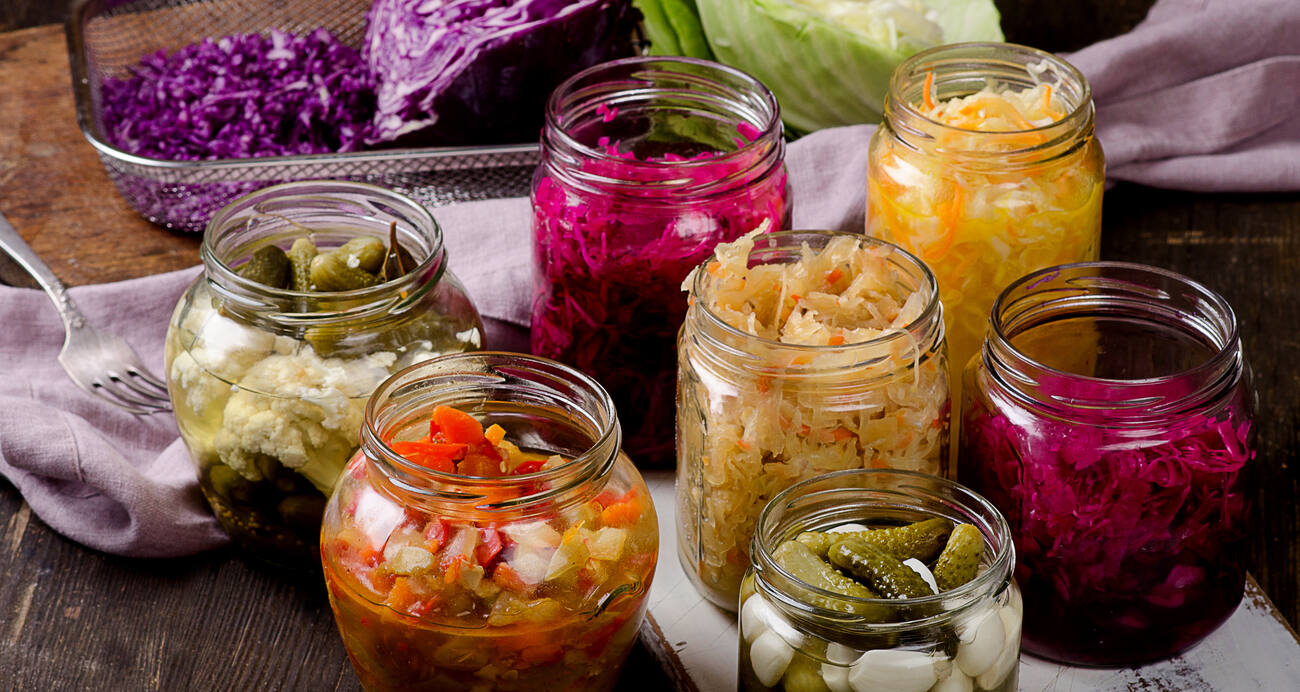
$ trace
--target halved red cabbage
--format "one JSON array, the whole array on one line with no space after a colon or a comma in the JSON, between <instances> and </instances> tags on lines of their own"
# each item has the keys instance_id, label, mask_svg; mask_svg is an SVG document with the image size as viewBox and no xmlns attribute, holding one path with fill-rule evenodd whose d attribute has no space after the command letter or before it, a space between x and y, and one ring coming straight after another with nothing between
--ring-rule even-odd
<instances>
[{"instance_id":1,"label":"halved red cabbage","mask_svg":"<svg viewBox=\"0 0 1300 692\"><path fill-rule=\"evenodd\" d=\"M476 144L536 140L548 94L564 79L592 65L632 53L631 37L634 17L629 0L376 0L370 11L363 52L377 86L378 104L369 145L398 139L415 144Z\"/></svg>"}]
</instances>

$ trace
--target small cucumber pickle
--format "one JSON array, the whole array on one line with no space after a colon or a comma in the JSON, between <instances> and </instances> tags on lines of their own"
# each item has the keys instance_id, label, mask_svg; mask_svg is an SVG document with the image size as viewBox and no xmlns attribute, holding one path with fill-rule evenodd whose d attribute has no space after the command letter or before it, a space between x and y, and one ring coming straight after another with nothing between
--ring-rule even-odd
<instances>
[{"instance_id":1,"label":"small cucumber pickle","mask_svg":"<svg viewBox=\"0 0 1300 692\"><path fill-rule=\"evenodd\" d=\"M216 214L205 231L201 253L205 270L182 296L171 319L166 339L166 366L169 390L180 432L197 467L200 488L226 532L251 555L285 566L308 567L318 564L318 538L326 497L355 449L367 396L391 373L437 355L479 349L483 337L480 317L456 278L449 273L439 226L428 212L412 200L367 184L322 181L269 187L237 200Z\"/></svg>"},{"instance_id":2,"label":"small cucumber pickle","mask_svg":"<svg viewBox=\"0 0 1300 692\"><path fill-rule=\"evenodd\" d=\"M910 471L852 470L823 475L798 483L774 497L762 511L752 544L753 566L742 581L740 593L739 687L746 692L781 690L788 692L939 692L953 690L1008 692L1016 689L1023 605L1012 575L1015 557L1007 522L984 498L951 481Z\"/></svg>"}]
</instances>

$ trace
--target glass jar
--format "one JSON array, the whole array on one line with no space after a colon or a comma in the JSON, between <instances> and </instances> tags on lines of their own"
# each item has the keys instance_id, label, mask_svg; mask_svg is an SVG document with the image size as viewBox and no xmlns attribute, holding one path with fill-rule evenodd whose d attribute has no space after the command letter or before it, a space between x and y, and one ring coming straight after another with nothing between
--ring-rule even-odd
<instances>
[{"instance_id":1,"label":"glass jar","mask_svg":"<svg viewBox=\"0 0 1300 692\"><path fill-rule=\"evenodd\" d=\"M689 270L706 258L718 242L731 240L766 223L780 228L789 211L781 120L776 100L761 83L734 69L699 59L655 57L618 60L588 69L560 85L549 100L541 143L541 161L532 185L535 268L531 328L531 352L560 360L591 374L609 389L623 417L627 450L640 465L671 466L673 455L674 340L687 306L679 287Z\"/></svg>"},{"instance_id":2,"label":"glass jar","mask_svg":"<svg viewBox=\"0 0 1300 692\"><path fill-rule=\"evenodd\" d=\"M650 496L638 471L620 450L621 434L612 399L592 378L553 361L508 352L449 355L417 364L382 383L367 405L361 446L327 505L321 541L325 578L338 627L358 677L366 689L507 690L610 690L637 635L657 560L658 524ZM428 435L441 407L456 407L493 431L528 454L551 459L536 471L517 466L509 476L471 476L431 469L397 454L398 442Z\"/></svg>"},{"instance_id":3,"label":"glass jar","mask_svg":"<svg viewBox=\"0 0 1300 692\"><path fill-rule=\"evenodd\" d=\"M948 44L918 53L901 64L893 74L882 123L870 141L868 159L867 233L896 243L920 257L934 271L944 303L955 401L960 401L960 372L982 343L990 308L1000 291L1018 277L1046 266L1098 259L1105 158L1093 132L1094 112L1089 83L1077 69L1055 55L1015 44ZM985 131L998 115L1017 120L994 98L986 107L978 103L969 111L940 110L944 101L990 89L997 93L1018 92L1044 85L1041 121L1019 121L1014 131Z\"/></svg>"},{"instance_id":4,"label":"glass jar","mask_svg":"<svg viewBox=\"0 0 1300 692\"><path fill-rule=\"evenodd\" d=\"M838 238L851 238L857 247L880 260L873 278L915 298L915 316L869 340L822 346L788 343L735 328L711 307L719 290L729 290L733 278L697 271L691 289L692 302L679 339L677 506L678 551L683 569L703 595L721 608L734 609L741 579L749 565L751 536L764 503L778 492L800 480L830 471L855 468L896 468L946 476L948 469L949 386L942 313L933 275L918 259L893 245L860 234L823 231L789 231L757 236L748 257L748 265L800 263L806 251L820 251Z\"/></svg>"},{"instance_id":5,"label":"glass jar","mask_svg":"<svg viewBox=\"0 0 1300 692\"><path fill-rule=\"evenodd\" d=\"M1013 692L1017 687L1023 602L1012 574L1016 554L1006 521L988 501L961 485L927 474L878 470L850 470L808 479L776 495L762 511L754 538L753 566L742 585L739 624L739 687L746 692L827 690L831 692L894 691L952 691ZM975 578L938 594L902 599L860 598L829 591L792 573L792 552L780 547L805 532L895 526L937 518L975 526L985 542ZM802 559L821 560L809 551Z\"/></svg>"},{"instance_id":6,"label":"glass jar","mask_svg":"<svg viewBox=\"0 0 1300 692\"><path fill-rule=\"evenodd\" d=\"M198 469L199 487L225 530L252 555L283 565L316 566L321 512L337 477L355 449L365 403L373 389L391 373L438 354L478 349L483 338L480 316L449 269L439 226L426 209L404 196L371 185L322 180L271 186L237 199L214 215L206 228L200 251L205 270L182 295L168 325L165 353L167 381L180 433ZM244 275L253 254L272 245L288 251L296 240L308 239L323 253L356 238L375 238L387 245L393 232L413 267L394 279L365 288L328 292L274 288Z\"/></svg>"},{"instance_id":7,"label":"glass jar","mask_svg":"<svg viewBox=\"0 0 1300 692\"><path fill-rule=\"evenodd\" d=\"M1232 613L1242 597L1251 484L1253 394L1233 311L1220 296L1190 279L1161 269L1126 263L1102 262L1060 266L1029 274L1007 287L994 306L988 340L967 369L959 463L963 480L988 497L1008 518L1020 558L1017 575L1029 607L1025 628L1025 649L1047 658L1084 665L1130 665L1169 657L1205 637Z\"/></svg>"}]
</instances>

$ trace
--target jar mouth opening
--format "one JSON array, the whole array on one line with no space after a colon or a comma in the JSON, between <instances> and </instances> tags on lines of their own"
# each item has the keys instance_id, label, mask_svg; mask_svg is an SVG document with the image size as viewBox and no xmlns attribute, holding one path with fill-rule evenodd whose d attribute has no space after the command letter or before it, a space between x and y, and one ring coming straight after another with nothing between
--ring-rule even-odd
<instances>
[{"instance_id":1,"label":"jar mouth opening","mask_svg":"<svg viewBox=\"0 0 1300 692\"><path fill-rule=\"evenodd\" d=\"M896 108L906 120L915 120L936 131L967 135L977 135L990 141L1019 139L1029 135L1044 135L1047 139L1037 144L994 151L961 149L962 155L1000 157L1039 150L1060 145L1091 120L1093 109L1090 84L1084 75L1070 63L1051 53L1019 44L968 42L937 46L915 54L900 64L891 77L887 109ZM908 96L919 88L923 91L926 74L933 74L936 91L949 77L973 84L978 79L990 80L989 72L1010 86L1048 84L1044 77L1049 75L1057 77L1052 92L1065 100L1070 109L1060 118L1050 123L1024 129L987 131L954 126L933 119ZM965 96L978 91L967 88L955 94L934 99L937 103L953 96Z\"/></svg>"},{"instance_id":2,"label":"jar mouth opening","mask_svg":"<svg viewBox=\"0 0 1300 692\"><path fill-rule=\"evenodd\" d=\"M1103 407L1117 411L1128 407L1140 412L1157 413L1195 399L1224 385L1224 377L1241 358L1237 318L1228 302L1207 286L1176 272L1137 263L1100 261L1059 265L1032 272L1009 284L993 303L990 320L990 340L983 353L987 366L1005 365L1021 375L1005 379L1017 390L1016 384L1032 385L1047 380L1077 384L1078 392L1074 397L1051 396L1055 403L1076 408ZM1157 375L1125 378L1095 376L1054 367L1015 346L1015 338L1063 317L1120 315L1143 324L1169 329L1206 347L1210 354L1192 366ZM1187 381L1202 385L1171 401L1167 397L1145 396ZM1092 400L1088 392L1105 392L1110 394ZM990 367L990 371L999 372L1004 368Z\"/></svg>"},{"instance_id":3,"label":"jar mouth opening","mask_svg":"<svg viewBox=\"0 0 1300 692\"><path fill-rule=\"evenodd\" d=\"M441 227L426 208L406 196L372 184L346 181L321 180L293 182L264 187L239 197L217 212L205 228L199 253L211 280L225 297L279 311L278 318L291 323L310 323L350 317L377 309L392 310L417 299L440 279L447 269ZM247 257L252 251L269 243L280 245L301 238L346 241L360 233L381 238L387 247L390 224L395 222L398 239L416 258L416 265L400 276L372 286L348 290L321 292L270 287L240 275L231 262ZM332 216L343 220L318 229L307 225ZM304 224L290 214L305 214L310 217ZM256 234L250 241L237 238L243 234Z\"/></svg>"},{"instance_id":4,"label":"jar mouth opening","mask_svg":"<svg viewBox=\"0 0 1300 692\"><path fill-rule=\"evenodd\" d=\"M668 174L763 160L783 146L779 103L765 85L741 70L705 60L684 57L636 56L600 64L573 75L553 91L546 108L544 138L554 137L557 144L581 157L621 168ZM737 127L747 127L748 136L738 130L727 144L735 149L713 151L707 158L686 158L682 160L650 160L612 153L608 137L591 144L574 133L591 118L609 124L619 117L618 111L670 97L676 101L674 109L739 121ZM599 182L612 185L669 185L675 180L626 180L608 176Z\"/></svg>"},{"instance_id":5,"label":"jar mouth opening","mask_svg":"<svg viewBox=\"0 0 1300 692\"><path fill-rule=\"evenodd\" d=\"M986 498L953 481L919 472L883 469L850 469L825 474L796 483L774 496L760 512L753 538L752 559L756 572L772 571L784 581L795 584L824 602L842 604L851 609L887 608L902 615L933 609L931 614L884 623L865 621L861 615L829 610L807 603L775 586L769 590L786 605L800 612L850 623L857 622L874 630L907 629L936 620L941 620L978 602L981 595L996 592L1002 583L1009 581L1015 565L1015 549L1009 525L1004 517ZM797 513L793 518L782 516L786 512L797 512L816 500L823 500L834 505L836 509L820 512L842 523L852 522L856 507L850 504L855 499L870 500L896 510L906 509L918 515L959 517L979 528L987 546L994 546L994 555L974 579L956 588L921 597L900 599L854 597L827 590L803 581L780 565L772 555L779 543L793 538L801 530L817 530L796 522L801 518ZM951 514L939 514L936 509L915 504L921 500L937 501ZM782 523L795 523L795 531Z\"/></svg>"},{"instance_id":6,"label":"jar mouth opening","mask_svg":"<svg viewBox=\"0 0 1300 692\"><path fill-rule=\"evenodd\" d=\"M711 309L705 297L710 295L709 273L700 270L716 259L716 251L693 271L689 291L694 306L710 326L731 337L751 341L770 349L803 354L814 357L830 354L853 354L861 350L866 360L856 365L868 365L880 360L879 350L903 339L924 345L936 322L942 327L942 308L936 279L928 266L913 254L892 243L859 233L827 230L787 230L758 234L749 255L749 265L784 263L783 259L796 260L803 245L819 250L838 237L852 237L863 247L888 249L890 264L915 284L910 290L925 292L925 305L920 314L900 328L888 330L883 334L867 340L834 345L798 344L753 334L733 326ZM816 370L815 360L806 365L790 365L791 370Z\"/></svg>"},{"instance_id":7,"label":"jar mouth opening","mask_svg":"<svg viewBox=\"0 0 1300 692\"><path fill-rule=\"evenodd\" d=\"M560 500L608 471L618 456L622 435L611 396L593 379L576 369L546 358L507 352L482 351L441 356L412 365L394 374L378 386L366 406L361 434L363 451L396 486L409 493L477 513L523 509L547 500ZM515 433L513 443L568 457L568 461L553 468L519 475L478 476L435 470L406 459L389 446L395 435L418 425L427 426L434 406L450 405L477 416L486 426L497 422Z\"/></svg>"}]
</instances>

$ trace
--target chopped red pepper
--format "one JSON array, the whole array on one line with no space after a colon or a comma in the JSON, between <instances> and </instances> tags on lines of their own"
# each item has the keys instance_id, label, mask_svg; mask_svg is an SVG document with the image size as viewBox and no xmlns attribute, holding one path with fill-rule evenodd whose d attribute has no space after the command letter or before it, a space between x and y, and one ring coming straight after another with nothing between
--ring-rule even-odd
<instances>
[{"instance_id":1,"label":"chopped red pepper","mask_svg":"<svg viewBox=\"0 0 1300 692\"><path fill-rule=\"evenodd\" d=\"M541 460L528 460L530 461L525 461L516 466L511 473L514 475L522 475L534 473L541 470L543 465L545 462Z\"/></svg>"},{"instance_id":2,"label":"chopped red pepper","mask_svg":"<svg viewBox=\"0 0 1300 692\"><path fill-rule=\"evenodd\" d=\"M480 529L480 540L479 544L476 548L476 557L479 564L485 567L489 565L494 558L500 553L504 546L500 534L497 530L490 528Z\"/></svg>"},{"instance_id":3,"label":"chopped red pepper","mask_svg":"<svg viewBox=\"0 0 1300 692\"><path fill-rule=\"evenodd\" d=\"M455 460L465 457L467 446L463 444L458 444L414 441L394 441L389 445L395 452L410 461L433 470L450 473L455 473Z\"/></svg>"}]
</instances>

